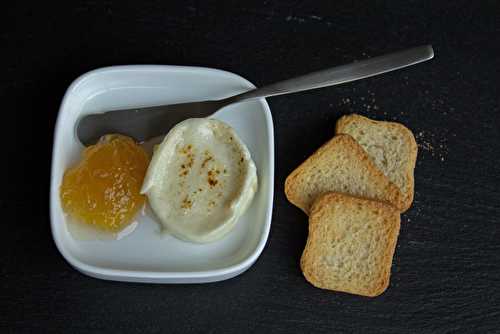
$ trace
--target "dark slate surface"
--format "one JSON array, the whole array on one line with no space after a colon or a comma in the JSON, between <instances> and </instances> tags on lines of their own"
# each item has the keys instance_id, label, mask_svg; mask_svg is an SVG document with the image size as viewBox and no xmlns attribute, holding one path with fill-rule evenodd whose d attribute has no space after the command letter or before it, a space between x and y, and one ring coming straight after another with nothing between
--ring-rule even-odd
<instances>
[{"instance_id":1,"label":"dark slate surface","mask_svg":"<svg viewBox=\"0 0 500 334\"><path fill-rule=\"evenodd\" d=\"M368 7L355 1L279 1L230 4L217 1L146 1L133 4L116 1L87 1L58 4L43 2L3 5L0 35L3 69L0 79L2 110L2 212L0 333L43 332L131 332L136 333L159 332L323 332L396 333L499 332L500 318L500 141L499 126L500 31L499 10L493 1L377 1ZM124 64L174 64L208 66L236 72L259 85L362 58L426 43L433 43L437 55L433 61L401 71L343 86L270 99L276 133L276 184L272 228L266 248L256 264L244 274L228 281L203 285L154 285L107 282L86 277L73 270L59 254L49 234L48 193L52 132L61 97L71 81L84 72L102 66ZM284 179L295 166L332 135L336 118L351 111L380 119L399 120L413 130L421 147L416 170L416 193L413 208L405 214L395 258L390 288L380 297L372 299L315 289L304 280L297 264L306 239L305 216L286 201L283 192Z\"/></svg>"}]
</instances>

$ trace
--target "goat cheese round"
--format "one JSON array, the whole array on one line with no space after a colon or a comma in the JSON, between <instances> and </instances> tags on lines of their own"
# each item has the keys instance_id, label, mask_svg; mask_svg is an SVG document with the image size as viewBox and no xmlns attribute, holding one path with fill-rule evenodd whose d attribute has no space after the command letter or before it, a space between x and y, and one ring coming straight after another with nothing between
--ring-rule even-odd
<instances>
[{"instance_id":1,"label":"goat cheese round","mask_svg":"<svg viewBox=\"0 0 500 334\"><path fill-rule=\"evenodd\" d=\"M257 189L257 179L256 168L248 149L235 132L229 125L219 120L204 118L192 118L184 121L172 128L160 145L156 147L141 190L147 196L150 206L163 226L176 237L192 242L205 243L220 239L230 231L249 206Z\"/></svg>"}]
</instances>

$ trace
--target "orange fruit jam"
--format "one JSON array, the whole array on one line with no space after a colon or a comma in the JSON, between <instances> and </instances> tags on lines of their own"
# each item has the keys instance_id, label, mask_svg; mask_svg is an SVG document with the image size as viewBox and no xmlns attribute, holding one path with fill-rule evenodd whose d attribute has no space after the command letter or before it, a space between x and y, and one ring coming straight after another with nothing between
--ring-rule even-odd
<instances>
[{"instance_id":1,"label":"orange fruit jam","mask_svg":"<svg viewBox=\"0 0 500 334\"><path fill-rule=\"evenodd\" d=\"M118 232L130 224L138 211L143 205L145 201L145 196L141 195L140 191L149 161L147 153L132 138L121 135L113 134L101 137L97 144L85 148L82 154L82 160L75 166L65 172L60 189L60 194L63 210L75 220L92 226L106 232Z\"/></svg>"}]
</instances>

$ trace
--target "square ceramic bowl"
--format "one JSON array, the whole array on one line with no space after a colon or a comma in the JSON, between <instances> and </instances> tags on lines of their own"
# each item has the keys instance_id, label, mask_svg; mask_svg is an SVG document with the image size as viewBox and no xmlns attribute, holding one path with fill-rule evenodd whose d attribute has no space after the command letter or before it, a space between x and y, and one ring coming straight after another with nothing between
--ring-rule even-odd
<instances>
[{"instance_id":1,"label":"square ceramic bowl","mask_svg":"<svg viewBox=\"0 0 500 334\"><path fill-rule=\"evenodd\" d=\"M83 148L75 134L75 125L78 118L85 114L101 112L106 110L206 100L226 97L256 87L250 82L235 74L219 70L195 67L137 65L102 68L85 74L75 80L67 90L60 109L55 129L52 163L51 188L51 225L54 241L63 257L76 269L92 277L111 280L156 283L197 283L218 281L234 277L249 268L256 260L265 246L270 229L273 199L274 171L274 140L272 119L269 107L264 99L246 102L229 106L217 112L213 117L226 122L233 127L248 147L256 164L259 179L258 190L250 207L231 232L221 240L208 244L197 244L185 242L168 235L160 235L158 223L146 215L139 217L138 226L134 232L120 240L105 241L93 240L75 240L69 233L59 197L59 188L65 170L79 160Z\"/></svg>"}]
</instances>

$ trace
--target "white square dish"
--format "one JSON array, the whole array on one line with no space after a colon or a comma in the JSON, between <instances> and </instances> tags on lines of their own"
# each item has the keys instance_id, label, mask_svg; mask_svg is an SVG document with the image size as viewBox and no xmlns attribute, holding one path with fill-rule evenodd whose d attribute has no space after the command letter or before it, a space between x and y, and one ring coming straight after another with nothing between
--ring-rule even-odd
<instances>
[{"instance_id":1,"label":"white square dish","mask_svg":"<svg viewBox=\"0 0 500 334\"><path fill-rule=\"evenodd\" d=\"M67 91L61 105L55 129L52 161L50 207L52 234L56 245L63 257L75 268L85 274L97 278L121 281L156 283L197 283L218 281L234 277L249 268L256 260L264 248L270 230L273 199L274 175L274 139L272 118L268 105L264 99L246 102L229 106L217 112L214 117L231 125L248 147L256 164L259 181L258 190L250 207L227 236L217 242L206 244L197 244L185 242L168 235L160 235L158 224L147 216L139 216L137 230L120 240L106 241L92 240L86 241L76 240L69 234L59 199L59 187L65 170L80 159L82 147L75 135L75 125L78 118L85 114L101 112L106 110L206 100L226 97L256 87L236 74L208 68L153 65L134 65L103 68L86 73L73 82Z\"/></svg>"}]
</instances>

